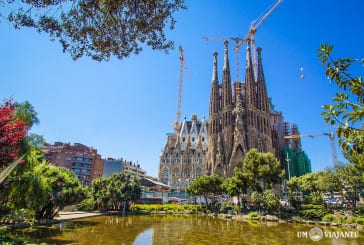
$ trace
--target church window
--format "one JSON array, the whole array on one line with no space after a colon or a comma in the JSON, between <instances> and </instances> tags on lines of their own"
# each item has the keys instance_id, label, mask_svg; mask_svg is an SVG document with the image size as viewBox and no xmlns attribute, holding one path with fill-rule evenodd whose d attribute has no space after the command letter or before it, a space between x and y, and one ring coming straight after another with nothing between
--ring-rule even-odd
<instances>
[{"instance_id":1,"label":"church window","mask_svg":"<svg viewBox=\"0 0 364 245\"><path fill-rule=\"evenodd\" d=\"M192 142L196 141L195 140L195 137L192 137Z\"/></svg>"},{"instance_id":2,"label":"church window","mask_svg":"<svg viewBox=\"0 0 364 245\"><path fill-rule=\"evenodd\" d=\"M205 140L205 138L203 137L201 139L203 143Z\"/></svg>"},{"instance_id":3,"label":"church window","mask_svg":"<svg viewBox=\"0 0 364 245\"><path fill-rule=\"evenodd\" d=\"M183 137L182 140L182 142L185 142L185 137Z\"/></svg>"}]
</instances>

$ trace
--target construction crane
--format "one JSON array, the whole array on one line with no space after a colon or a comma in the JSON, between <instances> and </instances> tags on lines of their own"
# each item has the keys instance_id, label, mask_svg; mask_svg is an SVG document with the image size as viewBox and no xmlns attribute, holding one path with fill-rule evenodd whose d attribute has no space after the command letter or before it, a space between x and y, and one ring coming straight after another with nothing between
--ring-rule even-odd
<instances>
[{"instance_id":1,"label":"construction crane","mask_svg":"<svg viewBox=\"0 0 364 245\"><path fill-rule=\"evenodd\" d=\"M332 157L334 165L335 166L336 166L338 165L338 161L335 144L335 137L334 133L330 132L329 133L317 134L309 134L305 135L295 134L284 136L285 139L299 139L304 137L308 137L313 138L323 136L328 136L330 140L331 152Z\"/></svg>"},{"instance_id":2,"label":"construction crane","mask_svg":"<svg viewBox=\"0 0 364 245\"><path fill-rule=\"evenodd\" d=\"M234 51L238 51L240 47L250 39L252 47L253 65L255 73L255 77L257 73L257 62L256 51L255 40L254 36L257 30L261 25L267 18L267 17L271 15L274 10L283 2L283 0L279 0L271 7L259 17L251 22L249 30L247 34L241 39L239 41L234 49Z\"/></svg>"},{"instance_id":3,"label":"construction crane","mask_svg":"<svg viewBox=\"0 0 364 245\"><path fill-rule=\"evenodd\" d=\"M231 40L235 42L237 45L240 40L239 38L226 38L210 37L203 37L203 39L207 41L214 40L227 41ZM239 73L240 69L239 60L239 55L238 51L240 50L236 49L236 50L234 49L236 60L236 80L238 83L239 79Z\"/></svg>"},{"instance_id":4,"label":"construction crane","mask_svg":"<svg viewBox=\"0 0 364 245\"><path fill-rule=\"evenodd\" d=\"M188 75L188 71L186 61L185 63L184 51L182 47L183 46L179 46L180 56L179 55L180 63L180 70L178 88L178 98L177 109L177 113L176 111L177 116L175 124L175 126L178 126L180 122L181 110L182 100L182 96L183 78L184 70L186 71L187 77Z\"/></svg>"}]
</instances>

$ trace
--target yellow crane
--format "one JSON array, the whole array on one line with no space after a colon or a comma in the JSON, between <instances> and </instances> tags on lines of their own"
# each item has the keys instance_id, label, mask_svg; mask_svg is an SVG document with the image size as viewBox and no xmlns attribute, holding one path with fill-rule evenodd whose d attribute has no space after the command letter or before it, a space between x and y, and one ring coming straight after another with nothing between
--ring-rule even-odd
<instances>
[{"instance_id":1,"label":"yellow crane","mask_svg":"<svg viewBox=\"0 0 364 245\"><path fill-rule=\"evenodd\" d=\"M249 39L251 40L253 61L253 65L255 73L255 77L257 73L257 61L256 54L255 39L254 37L257 30L261 25L267 18L267 17L271 15L274 10L283 2L283 0L279 0L271 7L259 17L251 22L249 30L247 34L241 39L237 43L235 49L234 47L234 51L237 51L243 44L247 42L248 38Z\"/></svg>"},{"instance_id":2,"label":"yellow crane","mask_svg":"<svg viewBox=\"0 0 364 245\"><path fill-rule=\"evenodd\" d=\"M212 40L227 41L231 40L235 42L237 45L240 40L239 38L227 38L211 37L203 37L204 40L208 41ZM236 60L236 80L238 83L239 79L239 73L240 69L239 60L239 56L238 49L234 49Z\"/></svg>"},{"instance_id":3,"label":"yellow crane","mask_svg":"<svg viewBox=\"0 0 364 245\"><path fill-rule=\"evenodd\" d=\"M330 140L331 153L334 165L335 166L337 166L338 162L338 161L335 144L335 137L334 133L330 132L329 133L317 134L309 134L305 135L295 134L284 136L285 139L299 139L304 137L308 137L313 138L323 136L328 136Z\"/></svg>"}]
</instances>

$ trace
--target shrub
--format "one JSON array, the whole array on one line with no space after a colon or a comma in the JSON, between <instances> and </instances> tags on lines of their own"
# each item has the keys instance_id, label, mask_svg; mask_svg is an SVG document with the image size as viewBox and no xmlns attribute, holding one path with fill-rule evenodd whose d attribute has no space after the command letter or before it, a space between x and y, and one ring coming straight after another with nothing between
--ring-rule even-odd
<instances>
[{"instance_id":1,"label":"shrub","mask_svg":"<svg viewBox=\"0 0 364 245\"><path fill-rule=\"evenodd\" d=\"M256 220L260 219L260 214L257 212L249 212L247 216L247 219L250 220Z\"/></svg>"},{"instance_id":2,"label":"shrub","mask_svg":"<svg viewBox=\"0 0 364 245\"><path fill-rule=\"evenodd\" d=\"M303 216L310 219L321 219L327 212L324 207L323 205L308 204L306 205L302 205L300 210L299 213Z\"/></svg>"},{"instance_id":3,"label":"shrub","mask_svg":"<svg viewBox=\"0 0 364 245\"><path fill-rule=\"evenodd\" d=\"M362 217L355 217L357 218L353 219L353 222L360 225L364 225L364 218Z\"/></svg>"},{"instance_id":4,"label":"shrub","mask_svg":"<svg viewBox=\"0 0 364 245\"><path fill-rule=\"evenodd\" d=\"M156 212L163 211L168 213L179 212L186 212L191 213L202 212L206 211L206 207L202 205L182 204L184 205L168 204L136 204L132 206L131 205L130 209L132 212L139 213L143 211L146 212Z\"/></svg>"},{"instance_id":5,"label":"shrub","mask_svg":"<svg viewBox=\"0 0 364 245\"><path fill-rule=\"evenodd\" d=\"M301 217L295 216L293 218L292 216L292 221L296 223L300 223L304 221L303 220Z\"/></svg>"},{"instance_id":6,"label":"shrub","mask_svg":"<svg viewBox=\"0 0 364 245\"><path fill-rule=\"evenodd\" d=\"M95 209L95 202L93 198L88 198L84 199L81 203L77 204L77 209L83 211L94 211Z\"/></svg>"},{"instance_id":7,"label":"shrub","mask_svg":"<svg viewBox=\"0 0 364 245\"><path fill-rule=\"evenodd\" d=\"M335 222L341 224L343 224L345 219L345 217L343 216L338 216L335 218Z\"/></svg>"},{"instance_id":8,"label":"shrub","mask_svg":"<svg viewBox=\"0 0 364 245\"><path fill-rule=\"evenodd\" d=\"M322 221L327 222L332 222L334 220L334 216L331 214L327 214L322 217Z\"/></svg>"}]
</instances>

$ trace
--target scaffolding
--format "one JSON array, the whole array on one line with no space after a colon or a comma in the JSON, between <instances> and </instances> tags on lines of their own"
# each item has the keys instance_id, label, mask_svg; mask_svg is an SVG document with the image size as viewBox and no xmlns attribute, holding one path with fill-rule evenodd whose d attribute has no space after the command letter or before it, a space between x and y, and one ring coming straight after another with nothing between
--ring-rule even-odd
<instances>
[{"instance_id":1,"label":"scaffolding","mask_svg":"<svg viewBox=\"0 0 364 245\"><path fill-rule=\"evenodd\" d=\"M312 172L311 166L311 162L309 158L305 152L300 148L297 148L293 149L288 146L284 146L282 154L283 154L283 158L285 162L286 175L287 179L288 179L294 176L298 177L306 174Z\"/></svg>"}]
</instances>

